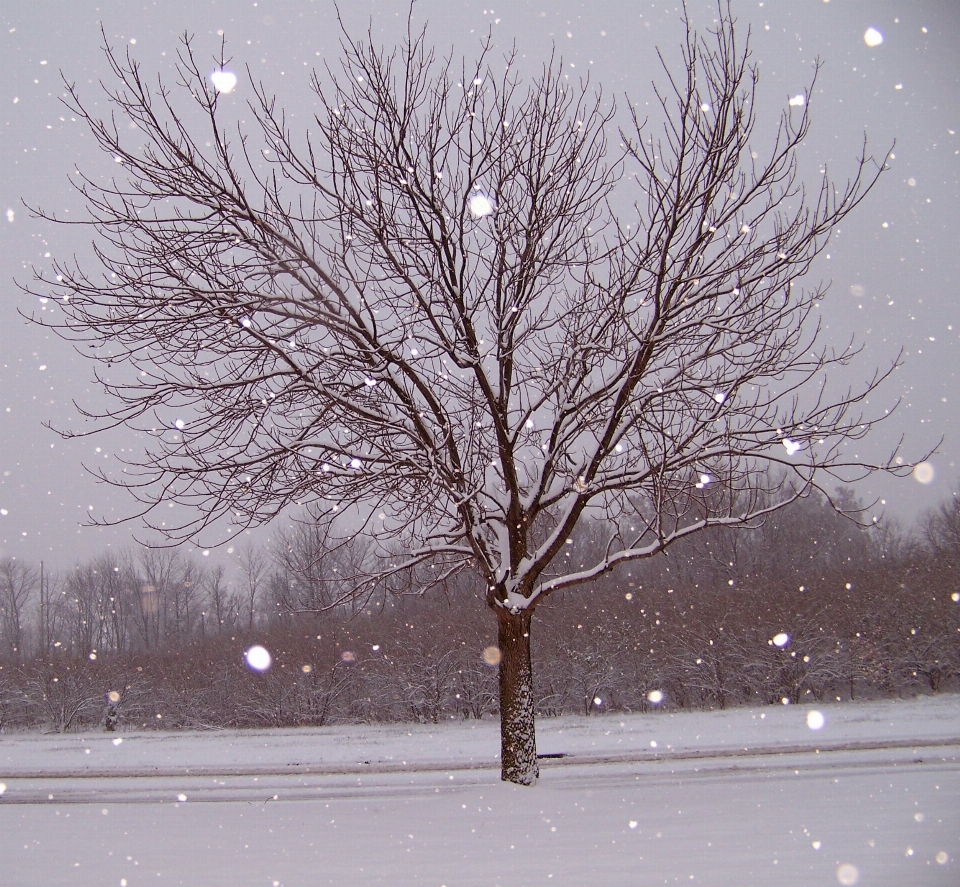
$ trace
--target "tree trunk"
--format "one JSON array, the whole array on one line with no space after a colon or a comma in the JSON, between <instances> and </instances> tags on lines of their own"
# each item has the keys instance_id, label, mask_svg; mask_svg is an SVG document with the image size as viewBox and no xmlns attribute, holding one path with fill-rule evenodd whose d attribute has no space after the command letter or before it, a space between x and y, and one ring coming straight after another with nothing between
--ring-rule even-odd
<instances>
[{"instance_id":1,"label":"tree trunk","mask_svg":"<svg viewBox=\"0 0 960 887\"><path fill-rule=\"evenodd\" d=\"M533 785L539 774L536 749L534 704L530 647L530 628L532 613L525 609L515 615L502 608L497 608L499 650L501 657L499 667L499 684L501 731L501 779L523 785Z\"/></svg>"}]
</instances>

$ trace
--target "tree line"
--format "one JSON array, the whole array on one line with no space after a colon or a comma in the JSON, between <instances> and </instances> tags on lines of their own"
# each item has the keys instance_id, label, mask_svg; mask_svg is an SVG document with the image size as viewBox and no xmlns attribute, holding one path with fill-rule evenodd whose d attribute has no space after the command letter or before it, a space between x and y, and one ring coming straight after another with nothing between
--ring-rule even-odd
<instances>
[{"instance_id":1,"label":"tree line","mask_svg":"<svg viewBox=\"0 0 960 887\"><path fill-rule=\"evenodd\" d=\"M295 523L272 547L242 550L233 576L178 549L138 549L100 555L54 575L12 557L0 558L0 729L280 727L352 721L438 721L497 715L497 638L481 609L463 606L486 589L458 573L429 595L401 587L362 602L337 603L337 587L365 555L359 542L323 556L315 526ZM906 532L891 521L865 528L838 514L825 498L812 496L738 533L704 531L661 556L603 576L578 595L546 605L534 645L539 664L534 701L540 716L824 701L960 689L960 495L955 493ZM565 547L566 570L588 560L601 539L604 527L587 522ZM248 666L244 653L255 643L271 652L271 666L261 672ZM857 506L849 492L838 494L847 511Z\"/></svg>"}]
</instances>

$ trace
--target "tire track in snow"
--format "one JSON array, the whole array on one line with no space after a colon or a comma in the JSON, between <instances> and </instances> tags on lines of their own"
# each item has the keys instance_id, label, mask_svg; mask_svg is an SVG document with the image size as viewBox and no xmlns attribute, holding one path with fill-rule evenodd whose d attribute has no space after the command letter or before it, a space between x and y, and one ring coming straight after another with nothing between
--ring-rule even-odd
<instances>
[{"instance_id":1,"label":"tire track in snow","mask_svg":"<svg viewBox=\"0 0 960 887\"><path fill-rule=\"evenodd\" d=\"M414 765L370 764L329 768L317 767L189 767L161 769L35 772L6 775L7 791L0 799L0 806L15 804L64 804L155 803L240 802L262 804L277 800L323 800L428 794L499 785L499 765L495 762L447 762ZM881 771L915 764L952 771L960 770L960 740L890 740L728 749L662 750L610 755L577 754L543 761L541 785L555 789L582 788L585 781L596 786L640 780L642 785L707 778L745 780Z\"/></svg>"},{"instance_id":2,"label":"tire track in snow","mask_svg":"<svg viewBox=\"0 0 960 887\"><path fill-rule=\"evenodd\" d=\"M288 763L284 768L274 764L233 766L207 765L172 767L116 767L106 768L86 767L74 770L57 768L29 770L7 769L0 776L9 779L85 779L206 776L213 777L303 775L329 775L334 776L403 773L453 772L489 769L500 766L497 759L483 761L437 761L393 763L385 761L361 761L354 764L333 765ZM871 740L830 743L706 748L702 749L644 749L613 754L567 753L549 753L540 760L541 767L551 768L574 765L663 762L828 753L904 749L960 748L960 737L955 738L916 740Z\"/></svg>"}]
</instances>

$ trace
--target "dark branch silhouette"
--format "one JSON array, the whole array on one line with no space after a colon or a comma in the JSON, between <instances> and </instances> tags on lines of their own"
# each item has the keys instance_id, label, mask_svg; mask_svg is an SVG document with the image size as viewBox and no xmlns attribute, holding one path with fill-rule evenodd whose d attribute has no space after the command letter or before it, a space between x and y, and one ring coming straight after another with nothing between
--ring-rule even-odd
<instances>
[{"instance_id":1,"label":"dark branch silhouette","mask_svg":"<svg viewBox=\"0 0 960 887\"><path fill-rule=\"evenodd\" d=\"M172 539L268 521L291 506L305 508L327 553L362 535L370 541L328 593L313 592L304 606L333 607L381 589L421 592L466 569L479 572L499 627L503 778L529 784L537 776L529 640L531 615L539 602L710 527L745 527L831 481L894 468L894 461L864 465L846 445L865 436L877 419L860 409L897 364L838 389L859 349L822 343L818 309L826 290L806 277L833 230L867 195L884 168L862 149L846 181L801 182L796 148L809 137L809 104L786 107L770 148L754 148L756 69L726 7L713 33L700 37L688 23L681 69L666 72L657 125L626 114L590 83L570 81L555 58L528 84L485 42L476 61L439 60L412 24L403 45L390 51L344 34L341 66L314 74L317 114L298 132L265 86L249 75L251 121L240 125L235 97L216 91L184 36L177 89L150 83L135 60L106 48L115 79L112 116L104 118L70 86L68 102L115 164L113 179L81 175L74 182L86 199L99 272L58 261L28 291L56 299L63 317L53 326L103 365L97 379L112 397L96 428L124 425L145 431L152 442L143 457L107 479L129 489L143 505L137 516ZM607 538L574 570L561 556L584 515L606 518ZM170 502L191 506L181 524L171 523Z\"/></svg>"}]
</instances>

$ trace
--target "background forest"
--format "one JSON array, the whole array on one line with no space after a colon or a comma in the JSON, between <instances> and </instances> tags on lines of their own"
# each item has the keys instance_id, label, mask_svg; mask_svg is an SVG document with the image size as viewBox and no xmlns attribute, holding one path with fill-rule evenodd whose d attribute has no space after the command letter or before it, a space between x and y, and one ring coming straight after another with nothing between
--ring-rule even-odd
<instances>
[{"instance_id":1,"label":"background forest","mask_svg":"<svg viewBox=\"0 0 960 887\"><path fill-rule=\"evenodd\" d=\"M233 577L177 549L137 549L99 555L56 576L13 558L0 559L0 729L187 729L321 725L338 722L468 719L497 714L496 636L475 580L465 573L448 579L443 591L421 596L413 587L351 605L337 605L339 587L367 555L359 542L318 558L322 540L305 524L295 525L270 549L243 550ZM560 593L538 608L534 636L536 710L542 715L828 701L960 689L960 495L956 492L938 508L922 515L909 533L887 520L864 530L819 498L809 497L746 531L709 530L574 592ZM601 527L588 521L563 553L573 565L599 544ZM265 646L273 666L260 673L248 667L243 653L254 643ZM851 494L839 490L837 506L856 507Z\"/></svg>"}]
</instances>

